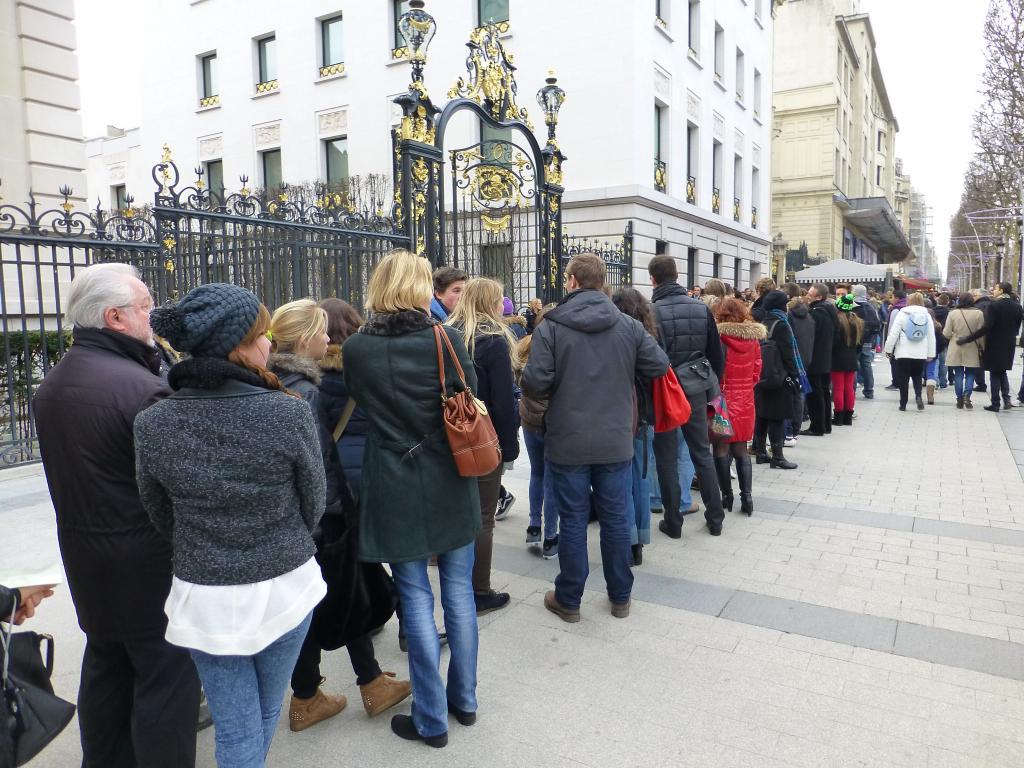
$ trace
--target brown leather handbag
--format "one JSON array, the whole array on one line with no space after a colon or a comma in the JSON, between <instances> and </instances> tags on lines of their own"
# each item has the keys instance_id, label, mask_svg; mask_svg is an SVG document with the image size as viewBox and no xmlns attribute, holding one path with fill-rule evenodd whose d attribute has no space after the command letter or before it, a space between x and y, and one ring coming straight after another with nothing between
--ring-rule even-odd
<instances>
[{"instance_id":1,"label":"brown leather handbag","mask_svg":"<svg viewBox=\"0 0 1024 768\"><path fill-rule=\"evenodd\" d=\"M497 435L484 404L476 398L466 384L465 375L447 333L436 324L434 330L437 351L442 404L442 415L448 440L459 474L464 477L479 477L492 473L501 464L501 452ZM462 385L461 390L448 397L445 378L444 346L448 351Z\"/></svg>"}]
</instances>

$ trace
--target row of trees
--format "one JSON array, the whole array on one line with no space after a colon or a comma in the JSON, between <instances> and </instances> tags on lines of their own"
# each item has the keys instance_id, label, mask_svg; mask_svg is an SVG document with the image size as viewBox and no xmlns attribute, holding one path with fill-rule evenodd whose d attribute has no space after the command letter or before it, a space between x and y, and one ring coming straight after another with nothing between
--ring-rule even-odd
<instances>
[{"instance_id":1,"label":"row of trees","mask_svg":"<svg viewBox=\"0 0 1024 768\"><path fill-rule=\"evenodd\" d=\"M985 67L982 78L982 103L973 118L972 134L978 149L965 174L960 207L950 225L956 251L975 255L968 262L974 267L969 282L972 287L989 286L1001 277L1016 284L1019 280L1021 225L1018 218L1024 187L1024 0L990 0L985 26ZM986 262L984 275L978 272L976 234L982 241L982 251L992 256L1001 251L1003 256ZM974 217L973 228L967 214L978 211L1010 208L1003 216ZM951 257L948 265L951 271L959 261ZM969 238L973 241L961 241L958 246L956 238Z\"/></svg>"}]
</instances>

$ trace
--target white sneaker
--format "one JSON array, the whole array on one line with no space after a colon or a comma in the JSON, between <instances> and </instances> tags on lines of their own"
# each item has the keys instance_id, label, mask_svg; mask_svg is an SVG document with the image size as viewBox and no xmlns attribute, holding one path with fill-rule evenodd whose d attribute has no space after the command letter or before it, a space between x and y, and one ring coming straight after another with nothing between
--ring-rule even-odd
<instances>
[{"instance_id":1,"label":"white sneaker","mask_svg":"<svg viewBox=\"0 0 1024 768\"><path fill-rule=\"evenodd\" d=\"M784 447L789 448L796 446L797 441L795 437L791 437L784 440Z\"/></svg>"}]
</instances>

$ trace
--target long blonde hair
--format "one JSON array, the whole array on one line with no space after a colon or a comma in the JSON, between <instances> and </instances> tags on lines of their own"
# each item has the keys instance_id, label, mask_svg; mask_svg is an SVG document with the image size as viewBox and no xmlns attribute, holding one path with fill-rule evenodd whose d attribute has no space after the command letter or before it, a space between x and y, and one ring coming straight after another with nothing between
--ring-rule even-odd
<instances>
[{"instance_id":1,"label":"long blonde hair","mask_svg":"<svg viewBox=\"0 0 1024 768\"><path fill-rule=\"evenodd\" d=\"M394 313L410 310L422 310L429 305L433 295L433 277L429 261L406 250L399 249L390 252L375 268L369 282L367 294L367 305L372 313Z\"/></svg>"},{"instance_id":2,"label":"long blonde hair","mask_svg":"<svg viewBox=\"0 0 1024 768\"><path fill-rule=\"evenodd\" d=\"M501 336L505 338L510 350L516 345L516 338L502 318L501 309L503 298L503 286L496 281L488 278L472 278L467 283L458 304L446 324L457 327L463 334L471 356L475 355L475 339L479 336Z\"/></svg>"},{"instance_id":3,"label":"long blonde hair","mask_svg":"<svg viewBox=\"0 0 1024 768\"><path fill-rule=\"evenodd\" d=\"M307 298L287 303L279 307L273 314L270 325L272 348L275 352L295 353L309 345L312 341L326 332L328 323L327 313L314 300Z\"/></svg>"}]
</instances>

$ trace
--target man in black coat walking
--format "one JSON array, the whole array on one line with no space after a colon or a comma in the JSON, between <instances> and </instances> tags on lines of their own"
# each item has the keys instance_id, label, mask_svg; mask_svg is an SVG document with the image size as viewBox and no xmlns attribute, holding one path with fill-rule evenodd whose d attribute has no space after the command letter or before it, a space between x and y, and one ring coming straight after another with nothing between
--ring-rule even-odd
<instances>
[{"instance_id":1,"label":"man in black coat walking","mask_svg":"<svg viewBox=\"0 0 1024 768\"><path fill-rule=\"evenodd\" d=\"M812 390L807 399L810 421L810 427L799 434L818 436L831 432L831 384L832 352L839 335L838 311L833 303L829 301L829 287L822 283L815 283L808 290L808 298L810 302L810 313L815 325L814 344L811 362L806 368Z\"/></svg>"},{"instance_id":2,"label":"man in black coat walking","mask_svg":"<svg viewBox=\"0 0 1024 768\"><path fill-rule=\"evenodd\" d=\"M56 514L59 545L79 623L87 638L82 666L78 705L84 768L191 768L195 763L195 738L200 696L199 680L188 652L164 640L167 621L163 608L171 586L171 545L155 529L140 502L136 481L133 424L137 413L171 393L159 372L161 359L149 325L152 297L132 266L110 263L91 266L77 273L68 296L67 321L73 328L73 346L41 383L34 400L35 417L45 475Z\"/></svg>"},{"instance_id":3,"label":"man in black coat walking","mask_svg":"<svg viewBox=\"0 0 1024 768\"><path fill-rule=\"evenodd\" d=\"M669 359L638 321L620 312L603 292L606 270L604 261L593 253L574 256L566 267L568 293L534 331L530 356L522 376L523 393L532 398L548 398L545 438L546 471L552 473L555 504L559 514L559 571L554 590L545 593L544 606L567 622L580 621L579 609L588 573L587 529L592 497L599 519L603 568L612 615L621 618L628 616L633 579L627 504L631 484L635 434L634 383L637 377L649 380L666 374Z\"/></svg>"},{"instance_id":4,"label":"man in black coat walking","mask_svg":"<svg viewBox=\"0 0 1024 768\"><path fill-rule=\"evenodd\" d=\"M662 345L691 405L691 419L679 430L655 433L654 450L665 517L659 524L659 530L671 538L680 538L683 518L679 509L681 492L677 461L679 440L684 440L697 473L707 526L711 535L720 536L724 519L720 488L710 447L707 418L707 403L719 393L718 383L725 365L717 326L709 309L701 300L687 297L685 288L679 285L676 263L670 256L657 256L647 265L654 289L652 299Z\"/></svg>"},{"instance_id":5,"label":"man in black coat walking","mask_svg":"<svg viewBox=\"0 0 1024 768\"><path fill-rule=\"evenodd\" d=\"M1013 289L1011 283L1003 282L996 285L993 291L993 299L985 311L985 325L972 335L956 340L959 345L970 343L980 338L985 337L985 347L982 360L982 368L990 373L991 404L984 409L997 413L1000 409L1000 396L1005 410L1014 407L1011 399L1008 372L1013 366L1017 336L1021 326L1023 310L1019 302L1013 298Z\"/></svg>"}]
</instances>

